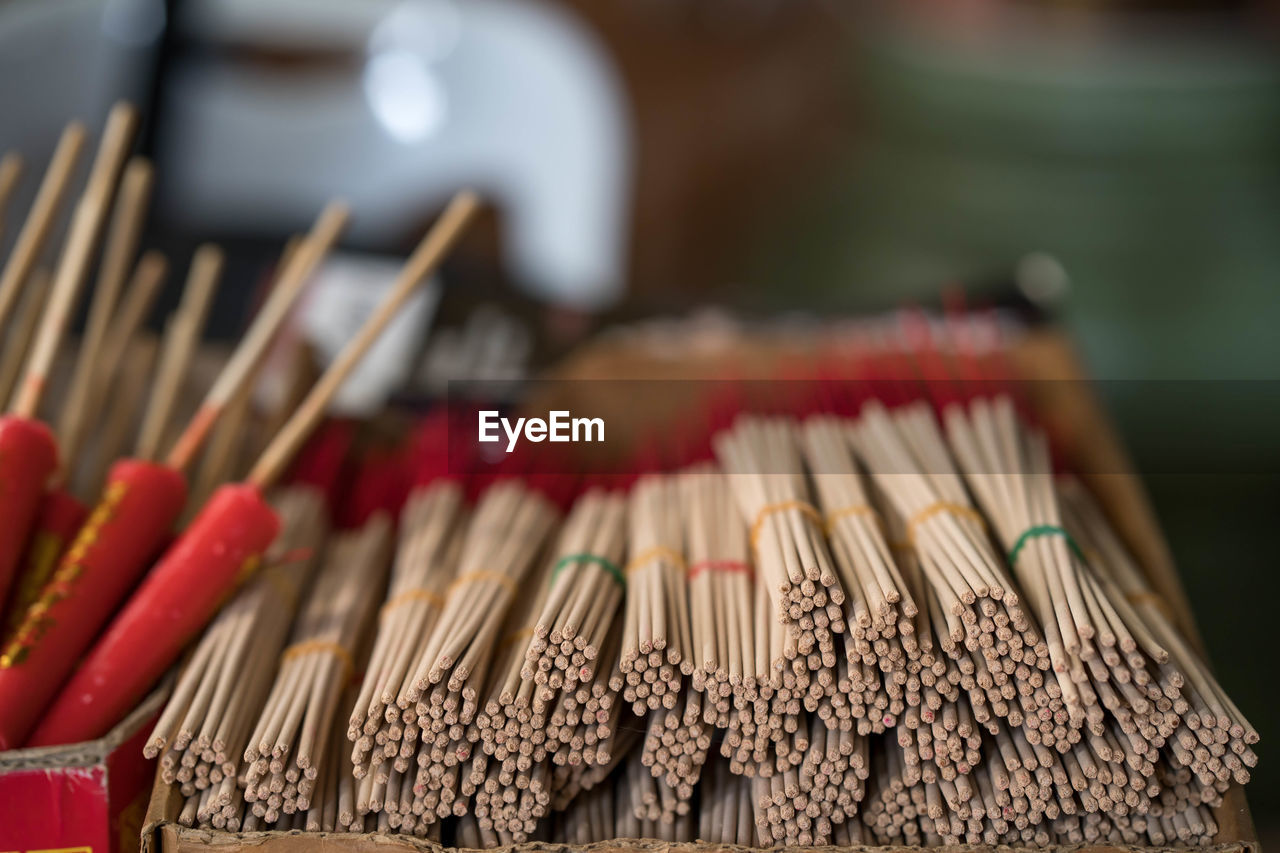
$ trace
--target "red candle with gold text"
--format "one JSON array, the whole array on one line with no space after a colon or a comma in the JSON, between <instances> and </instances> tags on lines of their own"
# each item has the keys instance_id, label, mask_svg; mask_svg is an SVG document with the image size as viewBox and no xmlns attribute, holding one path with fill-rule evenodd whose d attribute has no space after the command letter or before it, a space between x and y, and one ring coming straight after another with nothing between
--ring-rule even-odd
<instances>
[{"instance_id":1,"label":"red candle with gold text","mask_svg":"<svg viewBox=\"0 0 1280 853\"><path fill-rule=\"evenodd\" d=\"M49 428L39 421L13 416L0 417L0 603L6 599L34 521L39 510L47 482L57 466L56 442Z\"/></svg>"},{"instance_id":2,"label":"red candle with gold text","mask_svg":"<svg viewBox=\"0 0 1280 853\"><path fill-rule=\"evenodd\" d=\"M0 750L21 746L43 711L116 608L159 551L185 501L186 485L181 474L165 466L137 460L124 460L113 465L103 495L59 561L54 572L0 651Z\"/></svg>"},{"instance_id":3,"label":"red candle with gold text","mask_svg":"<svg viewBox=\"0 0 1280 853\"><path fill-rule=\"evenodd\" d=\"M79 530L88 514L88 508L63 487L46 493L24 553L5 622L5 637L17 626L28 608L33 603L52 574L57 562Z\"/></svg>"},{"instance_id":4,"label":"red candle with gold text","mask_svg":"<svg viewBox=\"0 0 1280 853\"><path fill-rule=\"evenodd\" d=\"M280 520L255 487L235 484L221 487L144 580L52 704L27 744L33 747L83 741L101 737L131 710L181 653L182 649L202 628L241 578L251 571L279 532Z\"/></svg>"}]
</instances>

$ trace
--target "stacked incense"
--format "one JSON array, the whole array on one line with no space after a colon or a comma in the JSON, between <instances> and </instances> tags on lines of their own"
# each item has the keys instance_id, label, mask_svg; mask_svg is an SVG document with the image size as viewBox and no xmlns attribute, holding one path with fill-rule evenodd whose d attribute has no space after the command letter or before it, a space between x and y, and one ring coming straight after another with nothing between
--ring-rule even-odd
<instances>
[{"instance_id":1,"label":"stacked incense","mask_svg":"<svg viewBox=\"0 0 1280 853\"><path fill-rule=\"evenodd\" d=\"M856 415L743 416L712 439L718 461L636 478L627 493L585 485L554 538L555 511L532 487L499 479L467 510L462 485L440 480L414 493L400 518L400 546L362 682L346 685L294 671L291 660L254 682L265 706L233 716L290 730L281 740L249 733L244 763L214 768L202 751L214 746L203 699L217 660L234 660L233 627L246 618L238 597L211 628L180 685L183 711L165 715L162 776L188 795L180 818L206 827L397 832L464 846L496 847L538 840L577 845L633 838L762 846L890 844L900 845L1206 844L1218 832L1213 812L1230 784L1248 782L1257 737L1078 482L1055 479L1045 438L999 395L946 404L862 402ZM336 715L302 740L313 701L289 690L308 688L316 700L352 708L345 726ZM377 554L346 559L347 578L377 573Z\"/></svg>"},{"instance_id":2,"label":"stacked incense","mask_svg":"<svg viewBox=\"0 0 1280 853\"><path fill-rule=\"evenodd\" d=\"M758 695L757 671L754 665L756 630L753 614L753 569L748 559L746 527L735 507L727 478L712 466L704 464L683 474L683 507L688 564L687 577L692 618L694 665L691 681L693 687L704 694L704 720L718 728L725 729L742 720L734 711L748 708Z\"/></svg>"},{"instance_id":3,"label":"stacked incense","mask_svg":"<svg viewBox=\"0 0 1280 853\"><path fill-rule=\"evenodd\" d=\"M1170 655L1121 596L1111 596L1087 564L1084 554L1062 525L1047 442L1043 434L1025 427L1007 395L991 400L976 398L967 409L952 405L945 413L951 445L965 470L968 484L994 524L996 536L1007 551L1009 562L1043 626L1050 656L1071 720L1097 738L1109 735L1121 748L1120 755L1100 756L1091 738L1085 738L1079 747L1103 762L1123 759L1132 767L1154 762L1159 747L1172 735L1180 719L1182 673L1165 666Z\"/></svg>"},{"instance_id":4,"label":"stacked incense","mask_svg":"<svg viewBox=\"0 0 1280 853\"><path fill-rule=\"evenodd\" d=\"M310 810L321 770L338 759L332 735L339 703L354 673L372 626L374 611L385 584L390 541L390 524L385 515L377 515L359 531L338 534L325 554L323 565L294 627L291 643L280 654L277 676L244 752L244 798L258 818L273 824L281 815ZM356 797L379 796L380 789L371 793L362 785Z\"/></svg>"},{"instance_id":5,"label":"stacked incense","mask_svg":"<svg viewBox=\"0 0 1280 853\"><path fill-rule=\"evenodd\" d=\"M759 584L766 590L777 618L785 627L781 656L771 656L772 684L771 712L782 718L782 725L772 730L774 749L786 748L782 735L797 730L802 710L813 712L836 727L842 707L846 718L850 709L837 698L839 679L836 637L845 633L845 594L826 538L824 519L810 499L802 465L796 423L790 420L741 417L732 429L715 437L715 449L734 488L736 501L746 521Z\"/></svg>"},{"instance_id":6,"label":"stacked incense","mask_svg":"<svg viewBox=\"0 0 1280 853\"><path fill-rule=\"evenodd\" d=\"M453 544L446 543L443 527L433 542L431 564L413 569L434 576L405 582L434 595L442 579L449 579L439 598L439 614L428 617L429 607L415 610L434 621L429 630L422 624L413 630L420 639L401 647L408 650L407 666L401 662L375 699L386 711L371 715L366 699L354 708L349 734L356 743L352 756L362 792L369 790L375 795L357 797L357 814L382 813L389 801L379 793L397 786L412 793L408 809L416 818L413 831L424 836L438 819L467 810L462 782L479 735L475 723L504 621L555 522L556 512L542 496L513 480L501 480L486 490ZM385 644L401 641L384 623ZM370 728L374 739L372 747L368 742ZM428 605L437 599L423 597Z\"/></svg>"},{"instance_id":7,"label":"stacked incense","mask_svg":"<svg viewBox=\"0 0 1280 853\"><path fill-rule=\"evenodd\" d=\"M201 796L200 808L214 827L236 829L242 817L243 800L236 792L237 778L257 713L265 700L274 675L274 663L284 644L298 599L307 587L324 538L324 505L318 493L306 488L286 488L272 500L284 524L281 537L264 558L263 570L235 596L208 628L184 670L143 752L149 757L160 756L160 775L164 781L179 785L184 797ZM214 791L206 797L201 793L213 786Z\"/></svg>"},{"instance_id":8,"label":"stacked incense","mask_svg":"<svg viewBox=\"0 0 1280 853\"><path fill-rule=\"evenodd\" d=\"M834 417L813 417L805 423L802 434L806 462L812 475L846 599L847 625L841 683L849 686L837 695L849 698L851 706L838 705L841 720L856 719L859 734L879 733L894 725L906 708L905 693L909 665L920 657L914 621L919 611L888 549L879 515L869 503L842 423Z\"/></svg>"},{"instance_id":9,"label":"stacked incense","mask_svg":"<svg viewBox=\"0 0 1280 853\"><path fill-rule=\"evenodd\" d=\"M771 700L775 683L770 661L782 658L783 626L773 615L767 593L755 580L749 553L746 526L735 505L729 478L711 465L698 465L683 474L688 580L695 661L691 685L703 694L703 718L709 725L725 731L719 749L733 774L753 776L767 756L768 737L756 740L757 733L766 734L780 722L771 716Z\"/></svg>"},{"instance_id":10,"label":"stacked incense","mask_svg":"<svg viewBox=\"0 0 1280 853\"><path fill-rule=\"evenodd\" d=\"M513 647L489 690L490 701L479 731L484 746L474 757L466 790L473 792L475 812L481 827L516 841L528 839L556 797L570 799L597 781L590 770L611 763L610 741L617 725L620 633L618 617L626 581L621 565L625 544L625 499L618 493L589 488L576 499L543 572L535 581L539 588L534 606L508 623L506 636Z\"/></svg>"},{"instance_id":11,"label":"stacked incense","mask_svg":"<svg viewBox=\"0 0 1280 853\"><path fill-rule=\"evenodd\" d=\"M638 480L631 491L629 510L629 538L631 554L627 566L628 594L623 633L621 669L625 679L623 694L637 715L646 716L647 729L642 744L640 763L649 769L659 786L657 819L667 821L689 812L691 798L710 745L710 728L703 720L703 695L690 680L697 663L691 620L681 485L677 476L649 475ZM645 815L653 809L646 803Z\"/></svg>"},{"instance_id":12,"label":"stacked incense","mask_svg":"<svg viewBox=\"0 0 1280 853\"><path fill-rule=\"evenodd\" d=\"M985 518L972 506L930 409L922 404L904 407L892 415L877 403L868 403L851 429L856 447L894 511L904 519L906 542L914 549L927 584L936 595L945 629L938 633L941 649L956 662L963 676L972 676L976 690L965 687L974 704L985 704L1011 726L1023 728L1032 744L1047 743L1064 753L1081 738L1077 721L1068 718L1059 681L1052 670L1048 647L1020 604L1018 592L988 537Z\"/></svg>"},{"instance_id":13,"label":"stacked incense","mask_svg":"<svg viewBox=\"0 0 1280 853\"><path fill-rule=\"evenodd\" d=\"M1175 623L1164 599L1154 592L1094 502L1078 483L1068 480L1059 484L1058 493L1067 527L1097 573L1098 580L1106 586L1109 597L1125 610L1131 607L1140 621L1169 652L1170 662L1183 676L1179 729L1166 743L1178 766L1191 770L1203 791L1198 795L1206 802L1216 803L1220 799L1207 789L1223 794L1231 781L1246 785L1257 758L1251 747L1260 738L1211 673L1203 659ZM1186 786L1191 781L1183 776L1177 784Z\"/></svg>"},{"instance_id":14,"label":"stacked incense","mask_svg":"<svg viewBox=\"0 0 1280 853\"><path fill-rule=\"evenodd\" d=\"M447 587L453 575L464 518L463 495L457 484L441 480L411 494L401 514L399 542L386 600L379 611L379 626L364 679L352 710L346 737L355 745L349 751L356 766L392 764L397 772L406 773L416 752L417 737L411 732L406 738L404 726L416 727L416 715L406 724L404 711L396 701L408 689L411 670L442 613Z\"/></svg>"}]
</instances>

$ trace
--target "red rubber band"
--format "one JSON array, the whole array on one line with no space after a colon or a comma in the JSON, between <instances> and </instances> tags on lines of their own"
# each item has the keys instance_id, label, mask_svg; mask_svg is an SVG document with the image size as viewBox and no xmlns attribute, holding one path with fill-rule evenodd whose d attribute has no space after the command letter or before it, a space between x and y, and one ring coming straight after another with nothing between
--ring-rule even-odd
<instances>
[{"instance_id":1,"label":"red rubber band","mask_svg":"<svg viewBox=\"0 0 1280 853\"><path fill-rule=\"evenodd\" d=\"M753 570L750 564L742 561L732 560L706 560L694 563L689 566L687 577L690 582L699 574L704 571L714 571L743 573L753 576Z\"/></svg>"}]
</instances>

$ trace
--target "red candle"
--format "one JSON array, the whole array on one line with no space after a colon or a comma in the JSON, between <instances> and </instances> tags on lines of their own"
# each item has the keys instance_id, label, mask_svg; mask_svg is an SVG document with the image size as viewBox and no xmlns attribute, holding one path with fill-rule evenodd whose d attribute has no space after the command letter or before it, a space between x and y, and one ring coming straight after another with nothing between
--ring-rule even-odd
<instances>
[{"instance_id":1,"label":"red candle","mask_svg":"<svg viewBox=\"0 0 1280 853\"><path fill-rule=\"evenodd\" d=\"M47 482L57 465L57 452L55 440L49 428L40 422L22 417L0 416L0 602L6 598L43 497Z\"/></svg>"},{"instance_id":2,"label":"red candle","mask_svg":"<svg viewBox=\"0 0 1280 853\"><path fill-rule=\"evenodd\" d=\"M137 460L124 460L113 466L102 497L57 564L53 574L0 651L0 750L20 746L45 708L119 604L160 549L185 499L186 484L181 474L165 466Z\"/></svg>"},{"instance_id":3,"label":"red candle","mask_svg":"<svg viewBox=\"0 0 1280 853\"><path fill-rule=\"evenodd\" d=\"M280 520L255 487L236 484L221 487L145 579L52 704L29 741L31 747L84 741L100 737L124 717L177 658L186 644L200 631L240 579L250 572L279 532Z\"/></svg>"},{"instance_id":4,"label":"red candle","mask_svg":"<svg viewBox=\"0 0 1280 853\"><path fill-rule=\"evenodd\" d=\"M69 543L79 530L88 514L88 508L64 488L59 488L45 494L21 564L22 568L16 580L14 593L9 608L5 636L20 623L26 610L39 594Z\"/></svg>"}]
</instances>

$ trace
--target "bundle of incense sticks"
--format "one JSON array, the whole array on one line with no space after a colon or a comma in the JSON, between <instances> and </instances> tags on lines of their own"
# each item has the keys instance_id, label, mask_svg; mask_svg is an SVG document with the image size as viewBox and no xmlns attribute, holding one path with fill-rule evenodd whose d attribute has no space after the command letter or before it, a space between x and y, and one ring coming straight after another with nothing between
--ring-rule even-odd
<instances>
[{"instance_id":1,"label":"bundle of incense sticks","mask_svg":"<svg viewBox=\"0 0 1280 853\"><path fill-rule=\"evenodd\" d=\"M704 784L700 787L701 799L699 814L698 840L716 844L728 844L751 847L762 841L757 834L752 796L753 785L750 778L731 772L726 760L711 759L704 771Z\"/></svg>"},{"instance_id":2,"label":"bundle of incense sticks","mask_svg":"<svg viewBox=\"0 0 1280 853\"><path fill-rule=\"evenodd\" d=\"M906 542L906 521L888 505L882 494L873 489L874 502L881 513L903 576L916 601L920 602L915 631L919 657L909 664L905 696L908 706L896 729L896 742L902 750L906 773L913 782L916 776L933 783L939 776L949 781L971 769L979 759L982 727L995 737L1005 731L999 721L1007 717L1019 724L1021 712L1001 700L988 704L986 691L980 689L971 660L942 652L950 644L946 621L936 593L925 581L915 549ZM1037 684L1037 673L1030 673L1031 683Z\"/></svg>"},{"instance_id":3,"label":"bundle of incense sticks","mask_svg":"<svg viewBox=\"0 0 1280 853\"><path fill-rule=\"evenodd\" d=\"M734 712L748 707L758 697L759 684L754 663L757 630L753 618L753 569L750 563L745 525L735 507L727 478L711 465L699 465L682 475L682 492L694 662L691 685L704 694L704 720L719 729L729 729L736 724L738 733L744 720Z\"/></svg>"},{"instance_id":4,"label":"bundle of incense sticks","mask_svg":"<svg viewBox=\"0 0 1280 853\"><path fill-rule=\"evenodd\" d=\"M850 703L837 705L836 712L843 725L856 718L859 734L879 733L894 725L906 708L905 691L909 666L919 658L914 619L920 613L889 551L878 514L869 502L842 424L834 417L811 417L801 431L805 456L819 501L846 597L847 629L842 685L847 679L849 689L837 694L850 699Z\"/></svg>"},{"instance_id":5,"label":"bundle of incense sticks","mask_svg":"<svg viewBox=\"0 0 1280 853\"><path fill-rule=\"evenodd\" d=\"M509 478L492 484L468 514L458 485L439 481L415 494L401 520L401 544L367 673L341 702L353 709L345 731L355 749L329 747L304 814L285 814L284 776L278 814L230 804L195 785L183 814L199 825L379 831L491 847L542 839L578 845L629 837L767 846L838 844L1206 844L1217 831L1212 813L1230 784L1247 782L1257 739L1078 482L1055 481L1043 438L999 396L944 406L945 434L930 404L864 402L857 416L743 417L714 441L725 470L703 463L675 475L647 474L625 493L586 486L548 549L555 514L536 492ZM315 737L343 745L340 720ZM1097 698L1076 711L1073 695ZM1080 643L1061 640L1069 624Z\"/></svg>"},{"instance_id":6,"label":"bundle of incense sticks","mask_svg":"<svg viewBox=\"0 0 1280 853\"><path fill-rule=\"evenodd\" d=\"M395 704L401 719L385 728L384 755L417 756L415 764L404 771L385 767L380 756L355 767L362 791L395 782L403 772L413 776L413 812L421 817L417 829L425 833L431 822L466 809L460 781L479 735L474 723L506 614L518 597L516 593L538 558L556 520L557 510L540 494L510 479L496 482L483 493L462 534L457 557L457 569L446 588L442 612L431 631L417 649ZM356 804L378 812L379 800L361 797ZM394 711L389 707L385 718L391 719Z\"/></svg>"},{"instance_id":7,"label":"bundle of incense sticks","mask_svg":"<svg viewBox=\"0 0 1280 853\"><path fill-rule=\"evenodd\" d=\"M755 637L751 669L753 673L740 697L735 695L734 713L721 745L721 754L730 760L731 771L749 776L773 773L775 762L770 759L770 751L787 732L795 732L799 727L799 700L791 700L789 707L781 708L774 705L774 699L783 682L784 654L787 630L776 617L770 597L763 585L757 582L754 586L751 618Z\"/></svg>"},{"instance_id":8,"label":"bundle of incense sticks","mask_svg":"<svg viewBox=\"0 0 1280 853\"><path fill-rule=\"evenodd\" d=\"M1217 804L1231 781L1246 785L1258 758L1251 748L1260 738L1209 670L1206 663L1175 623L1163 598L1153 591L1096 504L1078 482L1068 479L1059 483L1058 492L1067 528L1106 588L1109 598L1123 608L1130 605L1153 635L1169 651L1170 661L1161 668L1173 667L1184 676L1181 692L1183 703L1177 703L1180 718L1176 734L1166 741L1176 764L1191 771L1202 788L1193 794L1204 802ZM1191 780L1183 778L1178 785L1187 786Z\"/></svg>"},{"instance_id":9,"label":"bundle of incense sticks","mask_svg":"<svg viewBox=\"0 0 1280 853\"><path fill-rule=\"evenodd\" d=\"M274 675L274 662L283 647L299 596L306 590L324 538L325 525L323 499L314 490L303 487L282 489L271 501L282 518L282 536L264 558L264 569L235 596L208 628L187 664L162 715L143 751L149 757L161 756L160 773L162 780L179 785L184 796L192 797L213 786L216 790L200 804L215 819L238 826L242 801L236 793L241 763L258 712L265 700Z\"/></svg>"},{"instance_id":10,"label":"bundle of incense sticks","mask_svg":"<svg viewBox=\"0 0 1280 853\"><path fill-rule=\"evenodd\" d=\"M350 718L347 736L353 743L352 761L357 765L393 763L395 770L404 774L416 752L417 736L403 736L403 726L416 726L416 717L406 723L396 699L407 689L412 668L442 613L447 587L453 576L465 513L461 488L454 482L439 480L413 493L401 513L399 544L386 600L379 611L379 626L368 666Z\"/></svg>"},{"instance_id":11,"label":"bundle of incense sticks","mask_svg":"<svg viewBox=\"0 0 1280 853\"><path fill-rule=\"evenodd\" d=\"M946 629L940 636L942 650L956 660L962 674L970 672L993 712L1024 731L1033 744L1044 742L1066 753L1080 738L1080 730L1069 719L1060 682L1051 668L1048 645L1021 606L1015 585L989 540L984 517L971 504L931 412L924 403L900 408L893 416L877 402L867 403L852 430L856 448L895 511L903 517L906 540L914 548L926 582L936 594Z\"/></svg>"},{"instance_id":12,"label":"bundle of incense sticks","mask_svg":"<svg viewBox=\"0 0 1280 853\"><path fill-rule=\"evenodd\" d=\"M290 644L282 651L277 676L244 753L244 798L255 815L272 824L281 815L310 810L320 771L329 762L338 760L341 753L334 753L332 733L340 700L355 671L372 627L374 612L384 587L390 547L390 524L386 516L377 515L358 531L338 534L326 552L323 564L295 626ZM358 791L359 796L382 796L384 792L375 788L373 792Z\"/></svg>"},{"instance_id":13,"label":"bundle of incense sticks","mask_svg":"<svg viewBox=\"0 0 1280 853\"><path fill-rule=\"evenodd\" d=\"M991 520L1011 566L1045 630L1049 651L1072 721L1084 720L1088 730L1098 736L1110 725L1118 726L1122 742L1145 758L1172 735L1179 716L1171 710L1181 699L1182 674L1166 667L1170 655L1123 599L1112 601L1061 522L1047 442L1042 433L1028 428L1014 410L1012 400L1003 395L991 400L976 397L966 409L950 405L945 413L951 445L964 468L969 485Z\"/></svg>"},{"instance_id":14,"label":"bundle of incense sticks","mask_svg":"<svg viewBox=\"0 0 1280 853\"><path fill-rule=\"evenodd\" d=\"M620 568L625 548L626 499L620 494L590 488L575 502L555 546L543 587L531 634L523 635L524 626L516 627L513 642L524 648L520 679L532 681L535 686L527 702L525 690L514 691L509 669L497 701L507 728L528 709L528 721L534 729L546 725L547 740L540 745L520 736L504 740L507 753L525 755L532 746L537 762L545 755L557 766L580 771L609 759L601 751L614 729L621 704L617 700L621 632L617 616L623 599L624 577ZM527 770L518 761L516 771Z\"/></svg>"},{"instance_id":15,"label":"bundle of incense sticks","mask_svg":"<svg viewBox=\"0 0 1280 853\"><path fill-rule=\"evenodd\" d=\"M825 537L823 519L809 497L794 421L776 418L740 417L732 429L715 437L715 450L726 472L732 475L736 499L747 523L758 575L768 592L781 621L787 626L786 658L789 663L778 703L785 705L792 696L803 700L807 710L815 710L820 699L835 693L836 636L845 632L844 593Z\"/></svg>"},{"instance_id":16,"label":"bundle of incense sticks","mask_svg":"<svg viewBox=\"0 0 1280 853\"><path fill-rule=\"evenodd\" d=\"M782 658L782 625L773 615L767 593L755 581L745 523L734 505L729 478L710 465L697 465L683 474L683 484L691 621L696 659L691 685L704 693L704 722L725 732L719 748L733 774L754 776L767 757L768 734L780 723L771 713L770 701L774 687L781 682L771 670L771 660Z\"/></svg>"},{"instance_id":17,"label":"bundle of incense sticks","mask_svg":"<svg viewBox=\"0 0 1280 853\"><path fill-rule=\"evenodd\" d=\"M543 571L532 580L539 588L532 606L514 613L503 634L512 651L497 655L502 665L491 680L485 712L476 729L482 748L475 753L462 792L474 796L473 807L481 828L520 842L528 838L557 796L568 798L598 780L585 774L611 760L610 741L618 720L620 630L617 617L625 582L621 561L624 555L626 499L617 493L590 487L575 500Z\"/></svg>"},{"instance_id":18,"label":"bundle of incense sticks","mask_svg":"<svg viewBox=\"0 0 1280 853\"><path fill-rule=\"evenodd\" d=\"M622 641L621 671L625 678L624 694L638 716L647 713L647 726L640 759L663 788L658 820L689 812L691 795L710 746L710 729L703 720L703 693L694 689L690 678L696 666L684 545L683 506L680 481L677 476L651 475L640 478L632 488L629 510L629 537L631 553L627 566L628 594Z\"/></svg>"},{"instance_id":19,"label":"bundle of incense sticks","mask_svg":"<svg viewBox=\"0 0 1280 853\"><path fill-rule=\"evenodd\" d=\"M617 795L615 806L615 829L621 838L649 838L670 842L695 838L696 824L692 812L679 813L672 804L675 794L669 787L659 784L642 762L639 754L633 752L622 764L614 779Z\"/></svg>"},{"instance_id":20,"label":"bundle of incense sticks","mask_svg":"<svg viewBox=\"0 0 1280 853\"><path fill-rule=\"evenodd\" d=\"M599 659L624 598L627 581L619 567L626 541L623 523L626 503L622 496L594 489L586 491L575 503L557 544L558 556L551 570L548 593L542 604L528 642L521 677L543 688L534 692L532 706L535 713L541 712L560 691L571 696L579 686L590 683L598 665L610 661ZM629 579L633 596L637 593L635 576Z\"/></svg>"}]
</instances>

